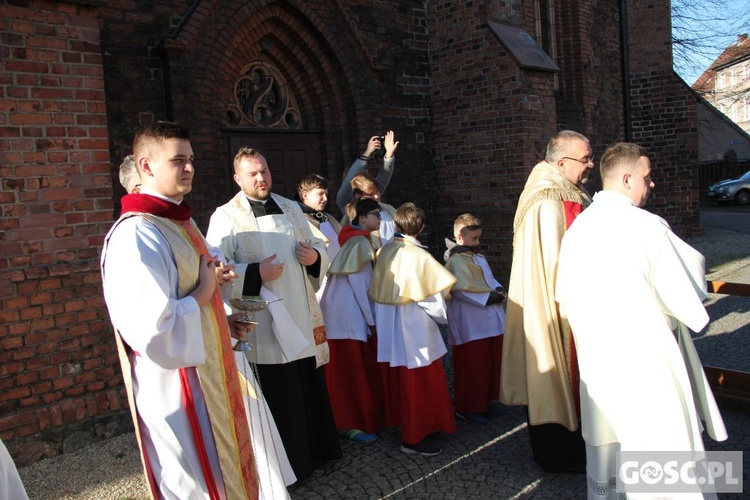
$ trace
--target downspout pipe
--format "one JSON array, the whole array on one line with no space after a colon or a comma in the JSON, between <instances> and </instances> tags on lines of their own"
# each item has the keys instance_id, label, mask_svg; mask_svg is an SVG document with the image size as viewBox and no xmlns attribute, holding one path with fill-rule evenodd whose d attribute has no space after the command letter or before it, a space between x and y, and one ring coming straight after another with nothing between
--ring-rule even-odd
<instances>
[{"instance_id":1,"label":"downspout pipe","mask_svg":"<svg viewBox=\"0 0 750 500\"><path fill-rule=\"evenodd\" d=\"M621 65L623 92L624 138L625 142L631 142L632 133L631 118L631 93L630 80L629 57L628 21L627 12L627 0L620 0L619 4L620 20Z\"/></svg>"}]
</instances>

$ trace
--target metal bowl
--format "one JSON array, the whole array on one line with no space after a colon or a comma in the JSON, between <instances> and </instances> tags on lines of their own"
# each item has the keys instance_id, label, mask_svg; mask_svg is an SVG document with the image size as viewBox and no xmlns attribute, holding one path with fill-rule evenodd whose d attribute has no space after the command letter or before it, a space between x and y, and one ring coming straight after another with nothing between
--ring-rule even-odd
<instances>
[{"instance_id":1,"label":"metal bowl","mask_svg":"<svg viewBox=\"0 0 750 500\"><path fill-rule=\"evenodd\" d=\"M239 310L250 312L260 311L266 309L271 302L262 299L240 298L232 298L228 300L232 307Z\"/></svg>"}]
</instances>

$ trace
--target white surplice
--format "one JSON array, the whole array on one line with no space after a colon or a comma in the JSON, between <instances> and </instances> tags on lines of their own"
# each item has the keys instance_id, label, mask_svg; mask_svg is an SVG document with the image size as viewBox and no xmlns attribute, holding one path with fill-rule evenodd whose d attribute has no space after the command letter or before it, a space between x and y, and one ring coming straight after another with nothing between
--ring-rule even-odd
<instances>
[{"instance_id":1,"label":"white surplice","mask_svg":"<svg viewBox=\"0 0 750 500\"><path fill-rule=\"evenodd\" d=\"M326 247L326 252L328 256L328 262L331 263L340 250L340 246L338 240L338 234L335 228L330 221L324 221L317 226L308 219L313 235L321 239L324 239ZM324 276L319 289L315 293L316 299L320 302L328 282L328 277L326 273L327 269L322 269L321 267L320 273Z\"/></svg>"},{"instance_id":2,"label":"white surplice","mask_svg":"<svg viewBox=\"0 0 750 500\"><path fill-rule=\"evenodd\" d=\"M259 488L259 498L268 500L289 498L288 492L285 485L290 485L296 482L296 477L291 467L274 419L262 393L262 389L243 351L235 351L234 356L239 373L249 382L252 392L244 397L245 408L250 420L251 438L258 476Z\"/></svg>"},{"instance_id":3,"label":"white surplice","mask_svg":"<svg viewBox=\"0 0 750 500\"><path fill-rule=\"evenodd\" d=\"M388 210L383 209L380 213L380 220L379 233L381 246L384 246L394 240L396 232L394 218Z\"/></svg>"},{"instance_id":4,"label":"white surplice","mask_svg":"<svg viewBox=\"0 0 750 500\"><path fill-rule=\"evenodd\" d=\"M15 465L2 440L0 440L0 500L27 500L28 497Z\"/></svg>"},{"instance_id":5,"label":"white surplice","mask_svg":"<svg viewBox=\"0 0 750 500\"><path fill-rule=\"evenodd\" d=\"M375 302L374 307L378 336L378 362L387 362L391 367L404 366L411 369L427 366L447 353L447 349L441 335L438 325L447 324L446 307L445 300L440 292L420 302L414 302L398 305L383 304Z\"/></svg>"},{"instance_id":6,"label":"white surplice","mask_svg":"<svg viewBox=\"0 0 750 500\"><path fill-rule=\"evenodd\" d=\"M557 276L556 299L566 310L575 339L580 375L582 432L588 448L589 498L600 498L592 488L613 498L615 490L603 491L601 487L611 481L617 471L602 465L615 463L605 458L619 445L621 451L703 451L701 419L706 422L709 435L716 440L726 440L727 434L689 333L683 325L697 332L706 325L709 319L702 302L706 295L703 256L677 237L663 219L637 207L628 197L613 191L602 191L595 196L593 204L576 219L563 238Z\"/></svg>"},{"instance_id":7,"label":"white surplice","mask_svg":"<svg viewBox=\"0 0 750 500\"><path fill-rule=\"evenodd\" d=\"M189 425L181 404L178 368L187 368L215 480L221 484L221 475L206 411L197 375L193 367L203 363L205 358L201 329L200 309L192 296L177 300L178 276L169 244L157 228L139 217L132 217L121 222L103 251L105 297L113 324L136 354L131 356L135 396L144 436L144 443L149 457L158 457L158 462L150 460L152 470L159 473L161 492L168 498L203 498L208 496L195 449L184 449L179 445L192 439ZM238 371L245 376L253 389L252 394L244 399L259 482L259 498L288 498L286 486L296 481L274 422L244 354L238 351L234 356ZM154 430L143 427L145 422L167 422ZM134 259L140 260L144 265L133 266ZM209 246L209 251L216 256L217 251ZM137 307L133 302L134 296L139 299Z\"/></svg>"},{"instance_id":8,"label":"white surplice","mask_svg":"<svg viewBox=\"0 0 750 500\"><path fill-rule=\"evenodd\" d=\"M236 280L233 285L232 296L241 297L248 264L259 262L274 254L278 255L273 263L284 263L283 276L262 285L276 296L284 300L277 305L285 308L309 343L294 360L287 358L273 329L272 309L268 308L255 313L258 324L253 331L253 347L250 361L262 364L280 364L316 356L316 348L307 287L313 287L312 293L319 288L328 266L328 260L324 242L314 237L302 212L295 202L273 195L280 207L288 213L255 217L245 195L240 191L230 202L218 208L211 217L206 239L214 246L221 249L228 262L235 265ZM321 273L317 278L306 277L306 269L296 260L295 249L300 240L295 231L302 233L305 241L318 251L321 259Z\"/></svg>"},{"instance_id":9,"label":"white surplice","mask_svg":"<svg viewBox=\"0 0 750 500\"><path fill-rule=\"evenodd\" d=\"M491 306L486 305L489 293L477 293L455 290L451 290L451 300L446 301L447 307L448 328L447 332L450 345L459 345L469 342L502 335L504 331L506 315L503 307L499 303ZM480 254L472 256L473 262L481 268L485 281L490 288L495 289L501 286L492 273L486 258Z\"/></svg>"},{"instance_id":10,"label":"white surplice","mask_svg":"<svg viewBox=\"0 0 750 500\"><path fill-rule=\"evenodd\" d=\"M327 338L331 340L351 339L366 342L370 333L369 325L375 326L372 301L368 298L368 291L372 276L372 266L368 263L363 265L359 272L350 274L335 274L328 277L328 282L321 300L321 307L325 321Z\"/></svg>"},{"instance_id":11,"label":"white surplice","mask_svg":"<svg viewBox=\"0 0 750 500\"><path fill-rule=\"evenodd\" d=\"M326 246L326 250L329 262L332 262L340 249L340 246L338 240L338 234L336 230L333 226L330 221L323 221L318 228L327 239ZM325 275L325 270L320 271Z\"/></svg>"}]
</instances>

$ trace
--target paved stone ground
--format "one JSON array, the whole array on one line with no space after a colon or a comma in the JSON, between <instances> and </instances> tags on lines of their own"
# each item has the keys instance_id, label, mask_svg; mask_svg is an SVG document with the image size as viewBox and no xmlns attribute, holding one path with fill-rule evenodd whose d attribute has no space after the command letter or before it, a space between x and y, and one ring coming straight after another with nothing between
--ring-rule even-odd
<instances>
[{"instance_id":1,"label":"paved stone ground","mask_svg":"<svg viewBox=\"0 0 750 500\"><path fill-rule=\"evenodd\" d=\"M505 407L506 414L482 426L459 421L457 433L444 437L444 453L432 458L403 454L399 450L399 436L396 430L384 430L377 442L367 445L343 442L344 459L327 464L302 484L294 486L290 492L292 499L420 499L424 498L461 499L535 498L540 499L580 499L586 496L585 475L545 474L532 462L523 408ZM44 460L19 470L31 499L141 499L147 497L133 433L94 444L77 452ZM697 347L704 363L750 371L749 303L747 298L712 296L707 305L713 322L706 330L695 335ZM729 231L707 229L701 236L691 239L690 243L707 255L708 279L750 283L750 235ZM703 436L709 450L750 450L750 404L728 401L719 401L730 437L728 441L718 444ZM750 459L745 458L743 476L749 478ZM451 363L448 356L444 361L449 372ZM732 495L721 495L720 498L739 498Z\"/></svg>"}]
</instances>

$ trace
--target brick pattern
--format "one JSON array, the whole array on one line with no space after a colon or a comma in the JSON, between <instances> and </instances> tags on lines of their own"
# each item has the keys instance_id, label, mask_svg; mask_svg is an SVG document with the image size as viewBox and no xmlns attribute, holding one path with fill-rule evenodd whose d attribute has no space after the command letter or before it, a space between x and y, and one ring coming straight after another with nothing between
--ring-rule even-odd
<instances>
[{"instance_id":1,"label":"brick pattern","mask_svg":"<svg viewBox=\"0 0 750 500\"><path fill-rule=\"evenodd\" d=\"M686 90L672 69L672 58L669 29L663 20L669 19L670 9L668 2L643 4L633 0L629 5L629 30L631 34L630 80L632 88L631 96L633 133L632 140L649 149L656 189L647 207L665 218L679 235L688 236L699 227L698 203L700 194L698 164L697 103Z\"/></svg>"},{"instance_id":2,"label":"brick pattern","mask_svg":"<svg viewBox=\"0 0 750 500\"><path fill-rule=\"evenodd\" d=\"M177 37L166 45L173 115L179 121L201 124L193 129L193 145L202 160L191 198L199 226L205 228L212 210L234 194L236 186L226 182L232 160L218 131L226 128L224 108L232 99L234 81L248 64L258 60L271 63L285 75L300 108L305 129L320 132L324 162L321 173L329 179L332 193L336 192L348 166L364 149L370 136L392 129L401 143L397 153L397 171L385 200L395 205L403 201L399 193L418 193L418 203L431 206L431 179L430 132L430 84L426 42L427 34L424 11L417 6L354 2L301 1L278 3L221 1L221 11L233 12L233 16L215 16L216 3L203 3L187 21Z\"/></svg>"},{"instance_id":3,"label":"brick pattern","mask_svg":"<svg viewBox=\"0 0 750 500\"><path fill-rule=\"evenodd\" d=\"M488 16L507 24L523 27L533 34L531 2L472 2L475 8L459 8L454 1L431 2L428 17L433 88L435 151L439 193L437 215L441 223L442 234L452 236L452 222L460 213L470 212L482 219L484 227L482 242L483 250L500 277L509 275L512 252L512 223L517 201L529 172L539 158L548 138L556 129L553 74L539 71L522 70L485 24Z\"/></svg>"},{"instance_id":4,"label":"brick pattern","mask_svg":"<svg viewBox=\"0 0 750 500\"><path fill-rule=\"evenodd\" d=\"M225 151L225 107L232 99L233 83L244 67L257 60L272 64L284 74L299 104L306 130L320 133L324 172L334 193L351 161L360 154L371 135L393 129L400 143L395 174L385 198L392 205L413 200L428 212L427 242L436 256L442 255L443 237L452 235L452 222L459 213L471 212L484 220L483 248L502 282L510 273L513 214L530 168L542 157L548 138L561 128L576 129L591 137L596 155L624 135L619 12L615 1L591 0L556 2L555 28L560 74L522 70L488 28L488 17L535 32L533 0L490 0L417 2L218 0L73 1L16 0L0 4L0 173L1 244L0 277L0 437L28 450L28 460L61 448L31 441L37 437L93 422L97 433L112 432L108 417L127 414L115 350L101 292L97 258L104 234L119 210L118 164L131 151L134 129L159 119L175 119L191 127L198 168L191 200L199 226L205 229L211 212L235 192L228 175L231 152ZM651 206L685 234L697 225L697 139L694 104L671 72L667 4L628 0L633 140L651 149L658 187Z\"/></svg>"},{"instance_id":5,"label":"brick pattern","mask_svg":"<svg viewBox=\"0 0 750 500\"><path fill-rule=\"evenodd\" d=\"M110 0L99 7L96 14L101 28L102 63L105 82L112 184L115 196L111 217L119 215L119 200L125 193L118 180L117 169L123 158L132 152L132 143L135 129L160 119L170 118L170 101L167 96L168 75L164 74L162 61L163 51L160 47L165 39L173 35L179 28L183 16L190 10L193 0L162 0L158 1Z\"/></svg>"},{"instance_id":6,"label":"brick pattern","mask_svg":"<svg viewBox=\"0 0 750 500\"><path fill-rule=\"evenodd\" d=\"M122 410L125 403L110 327L102 299L98 260L103 235L111 222L112 196L107 122L98 25L91 9L70 5L36 1L0 4L0 29L2 70L0 80L0 153L2 229L0 236L0 438L26 438L42 431Z\"/></svg>"}]
</instances>

